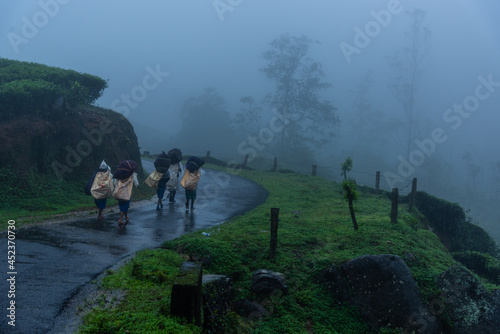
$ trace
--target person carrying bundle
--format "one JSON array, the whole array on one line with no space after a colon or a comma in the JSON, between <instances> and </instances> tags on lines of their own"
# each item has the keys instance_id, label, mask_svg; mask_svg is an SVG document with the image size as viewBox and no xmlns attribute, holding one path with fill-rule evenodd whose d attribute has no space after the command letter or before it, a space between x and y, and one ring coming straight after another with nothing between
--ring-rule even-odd
<instances>
[{"instance_id":1,"label":"person carrying bundle","mask_svg":"<svg viewBox=\"0 0 500 334\"><path fill-rule=\"evenodd\" d=\"M129 223L128 212L130 204L132 194L132 190L133 186L138 186L138 182L137 175L135 171L137 168L137 163L132 160L125 160L118 166L113 174L113 180L115 183L115 187L113 193L113 197L118 200L119 204L120 212L120 217L118 222L120 226L125 225ZM123 217L125 217L125 222L122 221Z\"/></svg>"},{"instance_id":2,"label":"person carrying bundle","mask_svg":"<svg viewBox=\"0 0 500 334\"><path fill-rule=\"evenodd\" d=\"M194 210L194 202L196 198L196 193L197 185L199 181L201 176L201 172L200 170L204 163L204 160L198 157L193 156L188 159L185 166L186 168L183 177L181 181L181 186L183 186L185 190L186 201L185 206L187 212L189 209Z\"/></svg>"},{"instance_id":3,"label":"person carrying bundle","mask_svg":"<svg viewBox=\"0 0 500 334\"><path fill-rule=\"evenodd\" d=\"M156 210L163 208L162 200L166 189L166 185L170 178L169 168L171 165L170 159L166 153L162 151L162 152L157 158L154 163L155 167L157 173L162 174L162 175L157 184L157 194L158 200Z\"/></svg>"},{"instance_id":4,"label":"person carrying bundle","mask_svg":"<svg viewBox=\"0 0 500 334\"><path fill-rule=\"evenodd\" d=\"M169 168L170 178L166 184L166 188L169 192L169 202L173 203L175 200L176 191L178 187L180 173L182 172L182 166L181 162L183 158L181 150L177 148L169 150L168 154L171 164Z\"/></svg>"},{"instance_id":5,"label":"person carrying bundle","mask_svg":"<svg viewBox=\"0 0 500 334\"><path fill-rule=\"evenodd\" d=\"M113 190L113 184L112 180L113 176L110 172L110 168L103 159L100 165L94 176L90 192L98 209L98 213L97 220L101 221L105 218L101 215L106 206L107 200L110 197Z\"/></svg>"}]
</instances>

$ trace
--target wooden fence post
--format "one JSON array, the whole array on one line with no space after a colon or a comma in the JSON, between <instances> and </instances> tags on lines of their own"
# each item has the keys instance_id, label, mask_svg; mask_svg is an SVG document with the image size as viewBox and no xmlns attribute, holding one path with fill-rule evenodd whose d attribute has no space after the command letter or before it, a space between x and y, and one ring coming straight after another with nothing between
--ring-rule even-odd
<instances>
[{"instance_id":1,"label":"wooden fence post","mask_svg":"<svg viewBox=\"0 0 500 334\"><path fill-rule=\"evenodd\" d=\"M210 150L208 150L206 154L206 161L204 162L209 163L210 161Z\"/></svg>"},{"instance_id":2,"label":"wooden fence post","mask_svg":"<svg viewBox=\"0 0 500 334\"><path fill-rule=\"evenodd\" d=\"M398 192L398 188L393 188L392 191L392 201L390 217L391 219L391 223L395 224L397 223L398 209L398 196L399 196Z\"/></svg>"},{"instance_id":3,"label":"wooden fence post","mask_svg":"<svg viewBox=\"0 0 500 334\"><path fill-rule=\"evenodd\" d=\"M375 185L377 193L380 189L380 171L377 171L376 174L376 183Z\"/></svg>"},{"instance_id":4,"label":"wooden fence post","mask_svg":"<svg viewBox=\"0 0 500 334\"><path fill-rule=\"evenodd\" d=\"M316 176L317 170L317 165L313 164L315 165L312 165L312 176Z\"/></svg>"},{"instance_id":5,"label":"wooden fence post","mask_svg":"<svg viewBox=\"0 0 500 334\"><path fill-rule=\"evenodd\" d=\"M277 157L274 158L273 166L271 170L273 172L275 172L277 168Z\"/></svg>"},{"instance_id":6,"label":"wooden fence post","mask_svg":"<svg viewBox=\"0 0 500 334\"><path fill-rule=\"evenodd\" d=\"M411 193L409 199L409 212L411 212L412 211L414 206L415 206L416 195L417 183L417 178L413 178L412 183L412 188Z\"/></svg>"},{"instance_id":7,"label":"wooden fence post","mask_svg":"<svg viewBox=\"0 0 500 334\"><path fill-rule=\"evenodd\" d=\"M279 209L280 208L271 208L271 225L270 246L270 252L269 257L270 259L274 259L276 255L276 250L277 246L278 234L277 236L278 231Z\"/></svg>"},{"instance_id":8,"label":"wooden fence post","mask_svg":"<svg viewBox=\"0 0 500 334\"><path fill-rule=\"evenodd\" d=\"M181 267L172 287L170 311L171 315L186 318L188 322L194 321L195 325L201 326L201 314L202 292L202 269L200 264L186 261L182 263Z\"/></svg>"}]
</instances>

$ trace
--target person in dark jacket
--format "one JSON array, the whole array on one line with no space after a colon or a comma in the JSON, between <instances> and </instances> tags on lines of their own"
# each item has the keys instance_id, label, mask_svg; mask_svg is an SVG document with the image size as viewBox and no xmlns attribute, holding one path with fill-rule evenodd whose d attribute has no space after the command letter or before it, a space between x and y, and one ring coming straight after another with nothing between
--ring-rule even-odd
<instances>
[{"instance_id":1,"label":"person in dark jacket","mask_svg":"<svg viewBox=\"0 0 500 334\"><path fill-rule=\"evenodd\" d=\"M170 178L169 168L171 164L169 157L163 150L154 162L154 165L157 172L163 174L162 178L159 181L157 185L157 194L158 200L156 210L160 210L163 206L162 201L166 188L166 184Z\"/></svg>"},{"instance_id":2,"label":"person in dark jacket","mask_svg":"<svg viewBox=\"0 0 500 334\"><path fill-rule=\"evenodd\" d=\"M157 205L156 210L159 210L163 208L162 200L166 189L166 185L170 178L168 170L166 173L164 173L162 177L159 181L157 187L157 193L158 201Z\"/></svg>"}]
</instances>

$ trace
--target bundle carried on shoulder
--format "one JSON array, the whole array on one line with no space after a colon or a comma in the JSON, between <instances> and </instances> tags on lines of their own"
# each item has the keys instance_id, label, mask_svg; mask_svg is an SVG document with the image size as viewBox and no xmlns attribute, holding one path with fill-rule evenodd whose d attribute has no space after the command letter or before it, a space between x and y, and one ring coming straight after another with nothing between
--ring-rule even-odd
<instances>
[{"instance_id":1,"label":"bundle carried on shoulder","mask_svg":"<svg viewBox=\"0 0 500 334\"><path fill-rule=\"evenodd\" d=\"M180 183L182 187L186 189L187 190L196 190L198 182L199 182L201 175L200 170L198 169L193 172L191 172L187 169L186 169Z\"/></svg>"},{"instance_id":2,"label":"bundle carried on shoulder","mask_svg":"<svg viewBox=\"0 0 500 334\"><path fill-rule=\"evenodd\" d=\"M180 162L183 158L181 150L177 148L174 148L167 152L169 153L167 154L170 160L171 164L175 164Z\"/></svg>"},{"instance_id":3,"label":"bundle carried on shoulder","mask_svg":"<svg viewBox=\"0 0 500 334\"><path fill-rule=\"evenodd\" d=\"M195 156L191 156L186 163L185 167L189 172L193 173L195 172L204 165L205 161L204 160L200 158Z\"/></svg>"},{"instance_id":4,"label":"bundle carried on shoulder","mask_svg":"<svg viewBox=\"0 0 500 334\"><path fill-rule=\"evenodd\" d=\"M120 180L123 180L129 178L134 172L137 168L137 164L135 161L131 160L125 160L118 166L113 174L113 178Z\"/></svg>"},{"instance_id":5,"label":"bundle carried on shoulder","mask_svg":"<svg viewBox=\"0 0 500 334\"><path fill-rule=\"evenodd\" d=\"M114 198L120 201L128 201L131 199L133 184L134 186L134 179L133 175L132 175L125 179L118 179L112 193L113 198Z\"/></svg>"},{"instance_id":6,"label":"bundle carried on shoulder","mask_svg":"<svg viewBox=\"0 0 500 334\"><path fill-rule=\"evenodd\" d=\"M159 181L160 181L164 174L165 173L161 173L156 170L155 170L146 178L145 183L149 186L153 188L157 188L158 186Z\"/></svg>"},{"instance_id":7,"label":"bundle carried on shoulder","mask_svg":"<svg viewBox=\"0 0 500 334\"><path fill-rule=\"evenodd\" d=\"M111 196L113 189L112 175L108 169L102 171L98 171L95 176L91 189L91 195L96 199L103 199L108 198Z\"/></svg>"},{"instance_id":8,"label":"bundle carried on shoulder","mask_svg":"<svg viewBox=\"0 0 500 334\"><path fill-rule=\"evenodd\" d=\"M157 172L162 173L162 174L167 172L171 164L171 162L168 155L164 152L162 150L162 152L157 158L154 162L154 165Z\"/></svg>"}]
</instances>

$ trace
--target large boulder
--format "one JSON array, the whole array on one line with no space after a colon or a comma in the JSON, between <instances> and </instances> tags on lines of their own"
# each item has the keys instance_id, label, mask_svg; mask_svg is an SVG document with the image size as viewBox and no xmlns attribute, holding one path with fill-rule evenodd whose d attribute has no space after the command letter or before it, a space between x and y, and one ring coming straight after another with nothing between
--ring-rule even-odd
<instances>
[{"instance_id":1,"label":"large boulder","mask_svg":"<svg viewBox=\"0 0 500 334\"><path fill-rule=\"evenodd\" d=\"M22 180L30 170L38 174L43 174L63 179L72 179L86 181L100 165L103 159L113 170L122 160L133 160L138 163L137 174L142 178L142 167L139 148L136 135L130 122L122 115L114 111L93 106L82 106L69 111L56 118L45 118L34 115L25 115L5 120L0 120L0 168L13 169Z\"/></svg>"},{"instance_id":2,"label":"large boulder","mask_svg":"<svg viewBox=\"0 0 500 334\"><path fill-rule=\"evenodd\" d=\"M283 274L263 269L261 269L254 272L252 276L252 291L257 294L264 295L269 295L279 293L285 295L288 293L288 288L285 280Z\"/></svg>"},{"instance_id":3,"label":"large boulder","mask_svg":"<svg viewBox=\"0 0 500 334\"><path fill-rule=\"evenodd\" d=\"M438 285L440 286L442 293L440 300L440 312L448 314L450 322L450 332L459 334L474 333L491 334L500 332L500 292L488 293L479 281L467 270L457 265L452 266L438 277Z\"/></svg>"},{"instance_id":4,"label":"large boulder","mask_svg":"<svg viewBox=\"0 0 500 334\"><path fill-rule=\"evenodd\" d=\"M418 288L409 269L401 258L395 255L365 255L339 265L333 265L322 274L322 281L336 299L340 302L348 302L357 307L365 321L375 330L384 327L402 328L406 331L410 332L414 331L420 333L436 333L439 327L436 317L430 313L427 306L422 302Z\"/></svg>"}]
</instances>

